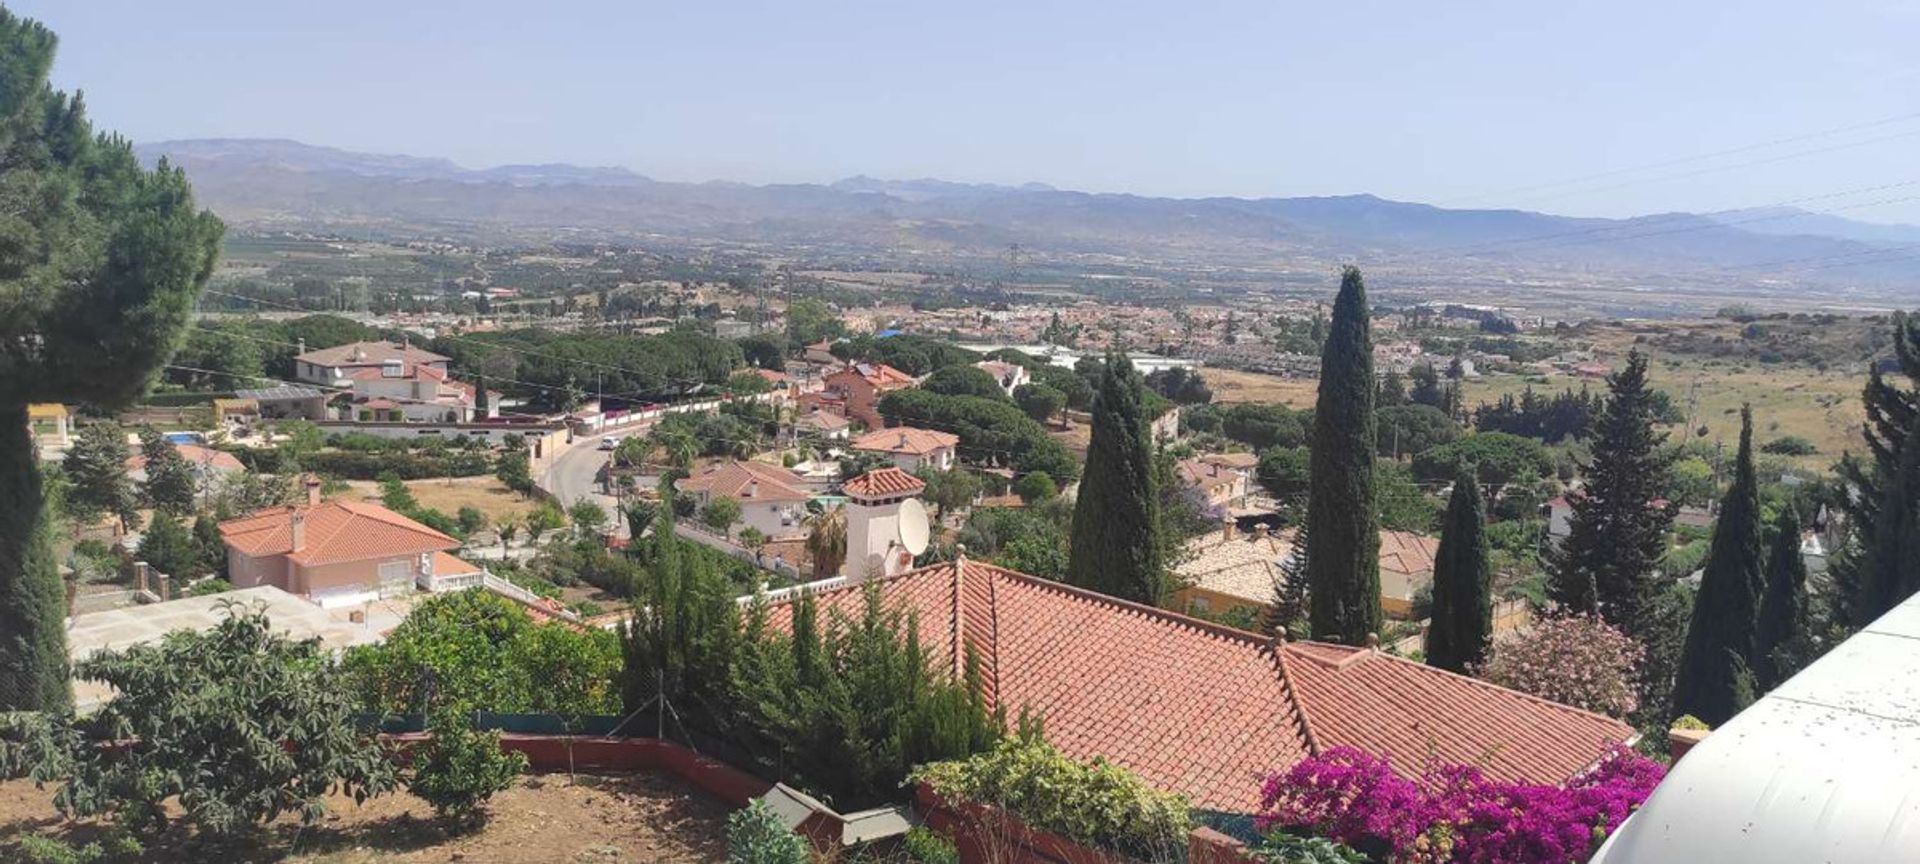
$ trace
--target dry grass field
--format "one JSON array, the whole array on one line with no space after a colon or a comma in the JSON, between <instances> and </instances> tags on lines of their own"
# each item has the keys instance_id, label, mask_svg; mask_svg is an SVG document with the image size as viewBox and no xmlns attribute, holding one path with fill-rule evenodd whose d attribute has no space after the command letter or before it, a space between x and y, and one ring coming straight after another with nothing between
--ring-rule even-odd
<instances>
[{"instance_id":1,"label":"dry grass field","mask_svg":"<svg viewBox=\"0 0 1920 864\"><path fill-rule=\"evenodd\" d=\"M534 500L515 494L492 476L445 479L435 479L407 481L406 485L421 505L453 515L463 506L474 506L487 516L490 523L497 523L504 517L522 517L534 507ZM379 483L371 481L349 481L350 490L346 495L347 500L365 500L377 502L380 498Z\"/></svg>"},{"instance_id":2,"label":"dry grass field","mask_svg":"<svg viewBox=\"0 0 1920 864\"><path fill-rule=\"evenodd\" d=\"M1312 408L1316 397L1317 385L1316 379L1288 378L1260 373L1211 368L1202 368L1201 375L1213 392L1216 403L1278 403L1293 408Z\"/></svg>"}]
</instances>

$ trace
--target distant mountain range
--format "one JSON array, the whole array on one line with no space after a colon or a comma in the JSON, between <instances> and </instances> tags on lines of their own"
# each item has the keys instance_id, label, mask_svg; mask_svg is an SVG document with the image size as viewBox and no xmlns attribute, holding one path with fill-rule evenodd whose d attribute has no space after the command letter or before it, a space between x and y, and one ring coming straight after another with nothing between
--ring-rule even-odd
<instances>
[{"instance_id":1,"label":"distant mountain range","mask_svg":"<svg viewBox=\"0 0 1920 864\"><path fill-rule=\"evenodd\" d=\"M464 237L485 242L566 238L752 243L806 250L817 256L993 256L1015 243L1041 257L1097 256L1196 268L1269 268L1278 263L1358 259L1442 274L1500 272L1563 279L1602 276L1682 289L1811 286L1857 298L1867 291L1920 296L1920 254L1920 227L1873 224L1787 208L1605 219L1566 217L1520 210L1460 210L1358 195L1332 197L1179 199L1067 191L1040 184L1009 186L854 177L831 184L664 183L622 168L549 164L467 169L445 159L367 154L274 139L205 139L141 144L135 149L150 164L163 156L188 171L201 201L232 223L245 227Z\"/></svg>"}]
</instances>

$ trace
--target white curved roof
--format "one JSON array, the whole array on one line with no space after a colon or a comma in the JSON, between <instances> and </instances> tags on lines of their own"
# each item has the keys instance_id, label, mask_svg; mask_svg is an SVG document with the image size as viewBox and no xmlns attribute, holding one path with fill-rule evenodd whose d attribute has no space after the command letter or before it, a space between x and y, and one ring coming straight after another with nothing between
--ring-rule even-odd
<instances>
[{"instance_id":1,"label":"white curved roof","mask_svg":"<svg viewBox=\"0 0 1920 864\"><path fill-rule=\"evenodd\" d=\"M1592 864L1651 864L1655 862L1741 862L1745 864L1840 864L1920 861L1920 596L1906 601L1713 732L1679 761L1645 804L1598 852Z\"/></svg>"}]
</instances>

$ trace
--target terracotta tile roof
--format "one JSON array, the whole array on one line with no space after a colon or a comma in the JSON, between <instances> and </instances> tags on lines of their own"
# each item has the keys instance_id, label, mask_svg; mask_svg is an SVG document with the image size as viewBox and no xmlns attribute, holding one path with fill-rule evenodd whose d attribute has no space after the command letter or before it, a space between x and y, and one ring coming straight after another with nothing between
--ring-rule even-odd
<instances>
[{"instance_id":1,"label":"terracotta tile roof","mask_svg":"<svg viewBox=\"0 0 1920 864\"><path fill-rule=\"evenodd\" d=\"M836 431L851 426L852 421L844 417L825 410L816 409L801 416L794 422L798 425L823 431Z\"/></svg>"},{"instance_id":2,"label":"terracotta tile roof","mask_svg":"<svg viewBox=\"0 0 1920 864\"><path fill-rule=\"evenodd\" d=\"M853 497L872 498L916 494L925 488L925 482L897 467L889 466L870 471L844 483L842 487L843 492Z\"/></svg>"},{"instance_id":3,"label":"terracotta tile roof","mask_svg":"<svg viewBox=\"0 0 1920 864\"><path fill-rule=\"evenodd\" d=\"M1233 469L1245 470L1255 468L1258 464L1259 460L1258 456L1252 453L1241 452L1212 454L1199 457L1201 461L1211 464Z\"/></svg>"},{"instance_id":4,"label":"terracotta tile roof","mask_svg":"<svg viewBox=\"0 0 1920 864\"><path fill-rule=\"evenodd\" d=\"M292 505L270 508L219 524L220 534L230 547L249 556L285 555L297 565L309 566L384 558L454 549L460 542L384 507L366 502L329 501L316 505ZM300 552L291 552L292 518L297 514L305 516L305 544Z\"/></svg>"},{"instance_id":5,"label":"terracotta tile roof","mask_svg":"<svg viewBox=\"0 0 1920 864\"><path fill-rule=\"evenodd\" d=\"M805 479L785 468L757 462L734 461L710 465L676 483L676 489L685 492L706 492L709 496L764 501L805 501L813 496L805 489Z\"/></svg>"},{"instance_id":6,"label":"terracotta tile roof","mask_svg":"<svg viewBox=\"0 0 1920 864\"><path fill-rule=\"evenodd\" d=\"M370 342L359 342L311 351L296 357L297 361L322 366L379 365L391 360L397 360L409 363L425 363L448 362L450 358L414 346L382 341Z\"/></svg>"},{"instance_id":7,"label":"terracotta tile roof","mask_svg":"<svg viewBox=\"0 0 1920 864\"><path fill-rule=\"evenodd\" d=\"M1203 490L1212 490L1228 487L1240 482L1245 478L1230 468L1195 458L1178 460L1176 467L1184 485Z\"/></svg>"},{"instance_id":8,"label":"terracotta tile roof","mask_svg":"<svg viewBox=\"0 0 1920 864\"><path fill-rule=\"evenodd\" d=\"M958 436L952 433L902 426L871 431L853 440L848 446L853 450L922 456L944 449L956 448L959 442Z\"/></svg>"},{"instance_id":9,"label":"terracotta tile roof","mask_svg":"<svg viewBox=\"0 0 1920 864\"><path fill-rule=\"evenodd\" d=\"M861 378L877 389L895 389L912 385L914 381L913 377L900 370L885 364L856 363L848 366L828 378L838 378L850 373Z\"/></svg>"},{"instance_id":10,"label":"terracotta tile roof","mask_svg":"<svg viewBox=\"0 0 1920 864\"><path fill-rule=\"evenodd\" d=\"M437 551L433 554L432 563L432 571L434 576L439 577L468 574L481 572L482 568L467 562L445 551Z\"/></svg>"},{"instance_id":11,"label":"terracotta tile roof","mask_svg":"<svg viewBox=\"0 0 1920 864\"><path fill-rule=\"evenodd\" d=\"M1380 535L1380 567L1384 571L1410 575L1426 574L1431 575L1438 546L1438 539L1431 536L1396 530L1381 530Z\"/></svg>"},{"instance_id":12,"label":"terracotta tile roof","mask_svg":"<svg viewBox=\"0 0 1920 864\"><path fill-rule=\"evenodd\" d=\"M787 383L791 378L785 373L780 371L761 368L757 368L752 371L761 378L771 383L778 385Z\"/></svg>"},{"instance_id":13,"label":"terracotta tile roof","mask_svg":"<svg viewBox=\"0 0 1920 864\"><path fill-rule=\"evenodd\" d=\"M963 560L874 580L890 607L912 613L934 663L959 675L969 646L979 656L988 701L1016 715L1022 706L1042 714L1049 739L1074 758L1106 757L1162 788L1183 793L1199 808L1243 814L1257 809L1260 777L1332 746L1351 745L1389 754L1402 772L1417 773L1429 753L1484 766L1493 777L1558 783L1589 766L1609 743L1629 740L1634 732L1626 724L1366 649L1314 643L1286 643L980 563ZM859 615L863 588L858 584L817 594L825 622ZM771 608L773 626L791 627L791 603Z\"/></svg>"}]
</instances>

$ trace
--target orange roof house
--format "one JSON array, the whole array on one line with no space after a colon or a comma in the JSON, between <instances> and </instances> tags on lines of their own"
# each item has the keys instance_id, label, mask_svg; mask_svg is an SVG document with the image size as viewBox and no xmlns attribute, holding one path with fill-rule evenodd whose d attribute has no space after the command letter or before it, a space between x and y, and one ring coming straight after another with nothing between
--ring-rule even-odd
<instances>
[{"instance_id":1,"label":"orange roof house","mask_svg":"<svg viewBox=\"0 0 1920 864\"><path fill-rule=\"evenodd\" d=\"M308 503L273 507L221 523L218 529L228 549L229 581L238 589L268 584L326 605L341 605L413 591L417 582L455 574L443 570L480 571L448 553L460 546L459 541L375 503L338 501L319 502L316 484L310 485Z\"/></svg>"},{"instance_id":2,"label":"orange roof house","mask_svg":"<svg viewBox=\"0 0 1920 864\"><path fill-rule=\"evenodd\" d=\"M954 466L959 437L952 433L903 426L881 429L875 429L852 440L849 446L851 450L882 454L890 457L897 467L910 471L925 467L946 470Z\"/></svg>"},{"instance_id":3,"label":"orange roof house","mask_svg":"<svg viewBox=\"0 0 1920 864\"><path fill-rule=\"evenodd\" d=\"M913 377L893 367L883 364L856 363L847 366L824 378L826 389L824 395L844 403L843 415L863 422L871 429L884 425L877 411L877 400L885 393L912 386L915 382Z\"/></svg>"},{"instance_id":4,"label":"orange roof house","mask_svg":"<svg viewBox=\"0 0 1920 864\"><path fill-rule=\"evenodd\" d=\"M1495 779L1560 782L1591 766L1609 745L1630 740L1635 732L1621 722L1365 648L1307 642L1287 643L981 563L963 559L876 579L885 604L912 612L934 662L960 677L969 649L978 656L985 699L1015 715L1023 708L1043 716L1048 740L1074 758L1106 757L1160 788L1187 795L1198 809L1249 814L1258 808L1261 777L1332 747L1348 745L1391 756L1398 770L1417 773L1428 757L1479 765ZM864 598L859 585L814 594L826 614L858 615ZM770 609L773 626L791 626L791 602Z\"/></svg>"},{"instance_id":5,"label":"orange roof house","mask_svg":"<svg viewBox=\"0 0 1920 864\"><path fill-rule=\"evenodd\" d=\"M675 489L690 496L702 508L721 498L736 500L741 506L741 521L757 529L771 539L802 533L805 505L813 496L806 479L785 467L752 461L733 461L710 465L676 482Z\"/></svg>"},{"instance_id":6,"label":"orange roof house","mask_svg":"<svg viewBox=\"0 0 1920 864\"><path fill-rule=\"evenodd\" d=\"M1390 616L1405 618L1412 615L1412 600L1421 587L1431 584L1438 547L1438 538L1411 532L1384 529L1379 532L1379 568L1381 584L1381 600L1383 611Z\"/></svg>"},{"instance_id":7,"label":"orange roof house","mask_svg":"<svg viewBox=\"0 0 1920 864\"><path fill-rule=\"evenodd\" d=\"M231 453L192 443L171 443L171 445L201 478L244 471L244 465ZM130 475L137 480L145 480L145 470L150 459L146 453L136 453L127 459L125 465Z\"/></svg>"}]
</instances>

